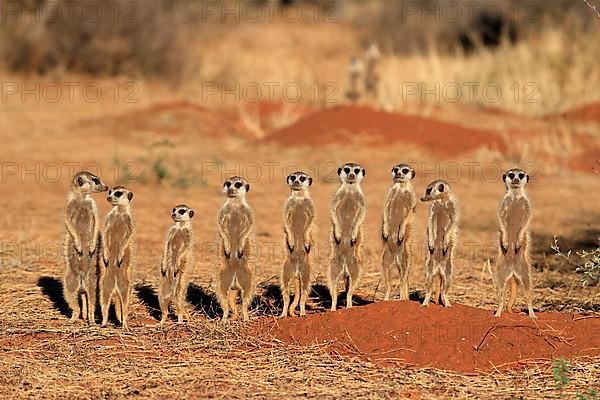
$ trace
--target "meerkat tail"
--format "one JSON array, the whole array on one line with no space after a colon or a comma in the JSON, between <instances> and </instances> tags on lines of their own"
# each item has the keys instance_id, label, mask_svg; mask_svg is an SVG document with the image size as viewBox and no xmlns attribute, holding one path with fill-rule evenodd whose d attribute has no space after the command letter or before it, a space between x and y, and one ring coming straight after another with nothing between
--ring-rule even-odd
<instances>
[{"instance_id":1,"label":"meerkat tail","mask_svg":"<svg viewBox=\"0 0 600 400\"><path fill-rule=\"evenodd\" d=\"M515 302L517 294L517 281L516 279L513 275L510 279L510 294L507 305L507 311L510 313L514 312L513 311L513 306Z\"/></svg>"},{"instance_id":2,"label":"meerkat tail","mask_svg":"<svg viewBox=\"0 0 600 400\"><path fill-rule=\"evenodd\" d=\"M440 304L441 284L441 277L439 273L436 273L433 278L434 280L433 284L434 286L434 295L433 299L436 304Z\"/></svg>"}]
</instances>

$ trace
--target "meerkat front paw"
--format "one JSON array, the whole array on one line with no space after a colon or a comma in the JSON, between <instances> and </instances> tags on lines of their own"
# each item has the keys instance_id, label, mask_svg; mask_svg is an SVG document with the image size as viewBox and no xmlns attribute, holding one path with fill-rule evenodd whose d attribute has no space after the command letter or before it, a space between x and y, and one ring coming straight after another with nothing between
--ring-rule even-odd
<instances>
[{"instance_id":1,"label":"meerkat front paw","mask_svg":"<svg viewBox=\"0 0 600 400\"><path fill-rule=\"evenodd\" d=\"M293 245L288 242L287 245L288 251L291 253L289 254L293 253L294 249L294 245Z\"/></svg>"},{"instance_id":2,"label":"meerkat front paw","mask_svg":"<svg viewBox=\"0 0 600 400\"><path fill-rule=\"evenodd\" d=\"M357 242L357 238L351 238L350 242L350 246L353 247L355 246Z\"/></svg>"}]
</instances>

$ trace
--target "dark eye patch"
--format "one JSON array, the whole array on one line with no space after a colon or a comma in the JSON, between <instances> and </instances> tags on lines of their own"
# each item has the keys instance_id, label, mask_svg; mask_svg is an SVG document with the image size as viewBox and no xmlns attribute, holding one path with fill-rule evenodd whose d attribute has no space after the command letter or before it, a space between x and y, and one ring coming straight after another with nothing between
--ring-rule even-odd
<instances>
[{"instance_id":1,"label":"dark eye patch","mask_svg":"<svg viewBox=\"0 0 600 400\"><path fill-rule=\"evenodd\" d=\"M518 175L520 179L524 179L525 178L525 174L523 173L519 173L519 175Z\"/></svg>"},{"instance_id":2,"label":"dark eye patch","mask_svg":"<svg viewBox=\"0 0 600 400\"><path fill-rule=\"evenodd\" d=\"M354 171L355 174L358 174L362 171L358 168L355 168Z\"/></svg>"},{"instance_id":3,"label":"dark eye patch","mask_svg":"<svg viewBox=\"0 0 600 400\"><path fill-rule=\"evenodd\" d=\"M236 186L234 187L238 189L241 188L243 186L241 182L236 182L234 186Z\"/></svg>"},{"instance_id":4,"label":"dark eye patch","mask_svg":"<svg viewBox=\"0 0 600 400\"><path fill-rule=\"evenodd\" d=\"M228 188L231 187L231 182L227 181L228 182L225 182L224 186Z\"/></svg>"},{"instance_id":5,"label":"dark eye patch","mask_svg":"<svg viewBox=\"0 0 600 400\"><path fill-rule=\"evenodd\" d=\"M185 214L186 210L185 212L185 209L179 209L178 213L181 215Z\"/></svg>"},{"instance_id":6,"label":"dark eye patch","mask_svg":"<svg viewBox=\"0 0 600 400\"><path fill-rule=\"evenodd\" d=\"M405 168L401 171L405 174L407 174L411 171L407 168Z\"/></svg>"},{"instance_id":7,"label":"dark eye patch","mask_svg":"<svg viewBox=\"0 0 600 400\"><path fill-rule=\"evenodd\" d=\"M300 176L299 180L301 181L299 182L304 182L306 181L306 177L304 176Z\"/></svg>"},{"instance_id":8,"label":"dark eye patch","mask_svg":"<svg viewBox=\"0 0 600 400\"><path fill-rule=\"evenodd\" d=\"M176 208L173 208L172 211L172 213L175 213L176 212Z\"/></svg>"},{"instance_id":9,"label":"dark eye patch","mask_svg":"<svg viewBox=\"0 0 600 400\"><path fill-rule=\"evenodd\" d=\"M348 174L352 171L351 170L349 167L345 167L344 170L345 173Z\"/></svg>"},{"instance_id":10,"label":"dark eye patch","mask_svg":"<svg viewBox=\"0 0 600 400\"><path fill-rule=\"evenodd\" d=\"M95 184L100 184L100 182L99 178L95 177L93 177L92 180Z\"/></svg>"},{"instance_id":11,"label":"dark eye patch","mask_svg":"<svg viewBox=\"0 0 600 400\"><path fill-rule=\"evenodd\" d=\"M444 185L442 184L441 183L438 187L439 192L444 192Z\"/></svg>"},{"instance_id":12,"label":"dark eye patch","mask_svg":"<svg viewBox=\"0 0 600 400\"><path fill-rule=\"evenodd\" d=\"M426 194L429 195L431 194L432 190L432 188L430 187L426 189Z\"/></svg>"},{"instance_id":13,"label":"dark eye patch","mask_svg":"<svg viewBox=\"0 0 600 400\"><path fill-rule=\"evenodd\" d=\"M291 175L290 178L291 181L294 182L296 181L296 177L295 175Z\"/></svg>"},{"instance_id":14,"label":"dark eye patch","mask_svg":"<svg viewBox=\"0 0 600 400\"><path fill-rule=\"evenodd\" d=\"M124 194L122 193L124 192L118 191L114 193L115 196L119 198L120 197Z\"/></svg>"},{"instance_id":15,"label":"dark eye patch","mask_svg":"<svg viewBox=\"0 0 600 400\"><path fill-rule=\"evenodd\" d=\"M514 179L515 178L515 174L513 173L509 173L508 176L510 179Z\"/></svg>"},{"instance_id":16,"label":"dark eye patch","mask_svg":"<svg viewBox=\"0 0 600 400\"><path fill-rule=\"evenodd\" d=\"M394 174L397 174L399 169L397 168L393 168L392 171Z\"/></svg>"}]
</instances>

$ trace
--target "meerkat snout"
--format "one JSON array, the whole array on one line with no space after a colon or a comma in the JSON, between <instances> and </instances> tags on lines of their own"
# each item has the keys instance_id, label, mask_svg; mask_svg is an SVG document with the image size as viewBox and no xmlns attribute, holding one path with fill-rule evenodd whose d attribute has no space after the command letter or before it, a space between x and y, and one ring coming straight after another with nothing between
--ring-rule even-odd
<instances>
[{"instance_id":1,"label":"meerkat snout","mask_svg":"<svg viewBox=\"0 0 600 400\"><path fill-rule=\"evenodd\" d=\"M172 215L171 215L174 222L185 222L189 221L193 218L195 214L194 210L182 204L177 206L172 209Z\"/></svg>"}]
</instances>

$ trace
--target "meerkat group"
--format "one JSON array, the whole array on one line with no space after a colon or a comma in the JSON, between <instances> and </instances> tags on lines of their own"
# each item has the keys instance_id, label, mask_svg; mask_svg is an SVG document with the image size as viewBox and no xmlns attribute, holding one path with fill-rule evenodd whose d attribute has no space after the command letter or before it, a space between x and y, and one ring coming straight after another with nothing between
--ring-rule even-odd
<instances>
[{"instance_id":1,"label":"meerkat group","mask_svg":"<svg viewBox=\"0 0 600 400\"><path fill-rule=\"evenodd\" d=\"M346 97L351 103L355 103L359 101L361 97L361 87L360 80L363 79L362 89L366 98L378 99L379 75L378 70L381 54L378 44L372 41L367 48L362 59L355 56L351 57L347 68L349 87L346 93Z\"/></svg>"},{"instance_id":2,"label":"meerkat group","mask_svg":"<svg viewBox=\"0 0 600 400\"><path fill-rule=\"evenodd\" d=\"M121 185L109 190L99 177L87 171L81 171L74 175L67 198L65 213L65 232L64 252L66 271L63 283L65 300L72 311L71 321L82 318L94 325L96 300L100 303L102 327L108 324L110 303L114 300L116 319L127 330L134 260L134 238L136 227L131 209L134 193ZM254 214L247 200L250 184L242 177L227 178L223 185L224 202L217 215L219 260L216 276L216 297L223 311L222 319L227 320L232 312L237 317L237 295L241 297L242 319L247 322L253 293L253 272L250 263ZM518 286L523 286L529 316L534 319L532 270L529 252L531 247L529 228L532 207L525 191L530 176L522 169L511 169L502 176L506 189L498 211L499 226L498 257L493 273L499 304L495 316L500 317L505 307L506 291L511 287L506 311L513 312ZM346 163L338 168L339 186L332 198L330 209L330 257L327 279L332 311L336 311L340 277L346 282L346 307L351 309L353 294L359 283L363 266L362 252L367 204L361 185L367 170L357 163ZM286 182L291 194L284 203L283 228L286 253L280 275L283 309L280 317L295 316L299 305L299 316L305 316L311 281L311 251L314 245L316 207L310 195L313 178L304 172L296 172L287 176ZM399 300L409 300L409 277L414 258L416 193L413 184L417 172L410 165L402 163L391 168L392 184L385 199L381 231L381 272L385 301L391 299L393 270L399 271ZM459 203L448 182L436 179L429 184L420 200L430 203L426 226L425 296L421 306L427 307L431 301L450 307L449 292L454 272L454 258L458 237ZM172 305L179 322L192 319L186 304L188 277L192 267L193 241L192 220L196 213L189 206L181 204L173 207L171 214L173 225L169 228L160 263L158 295L161 313L160 325L164 325ZM100 230L97 206L92 194L108 191L107 201L113 206L105 218L104 229ZM293 287L294 300L290 305Z\"/></svg>"}]
</instances>

